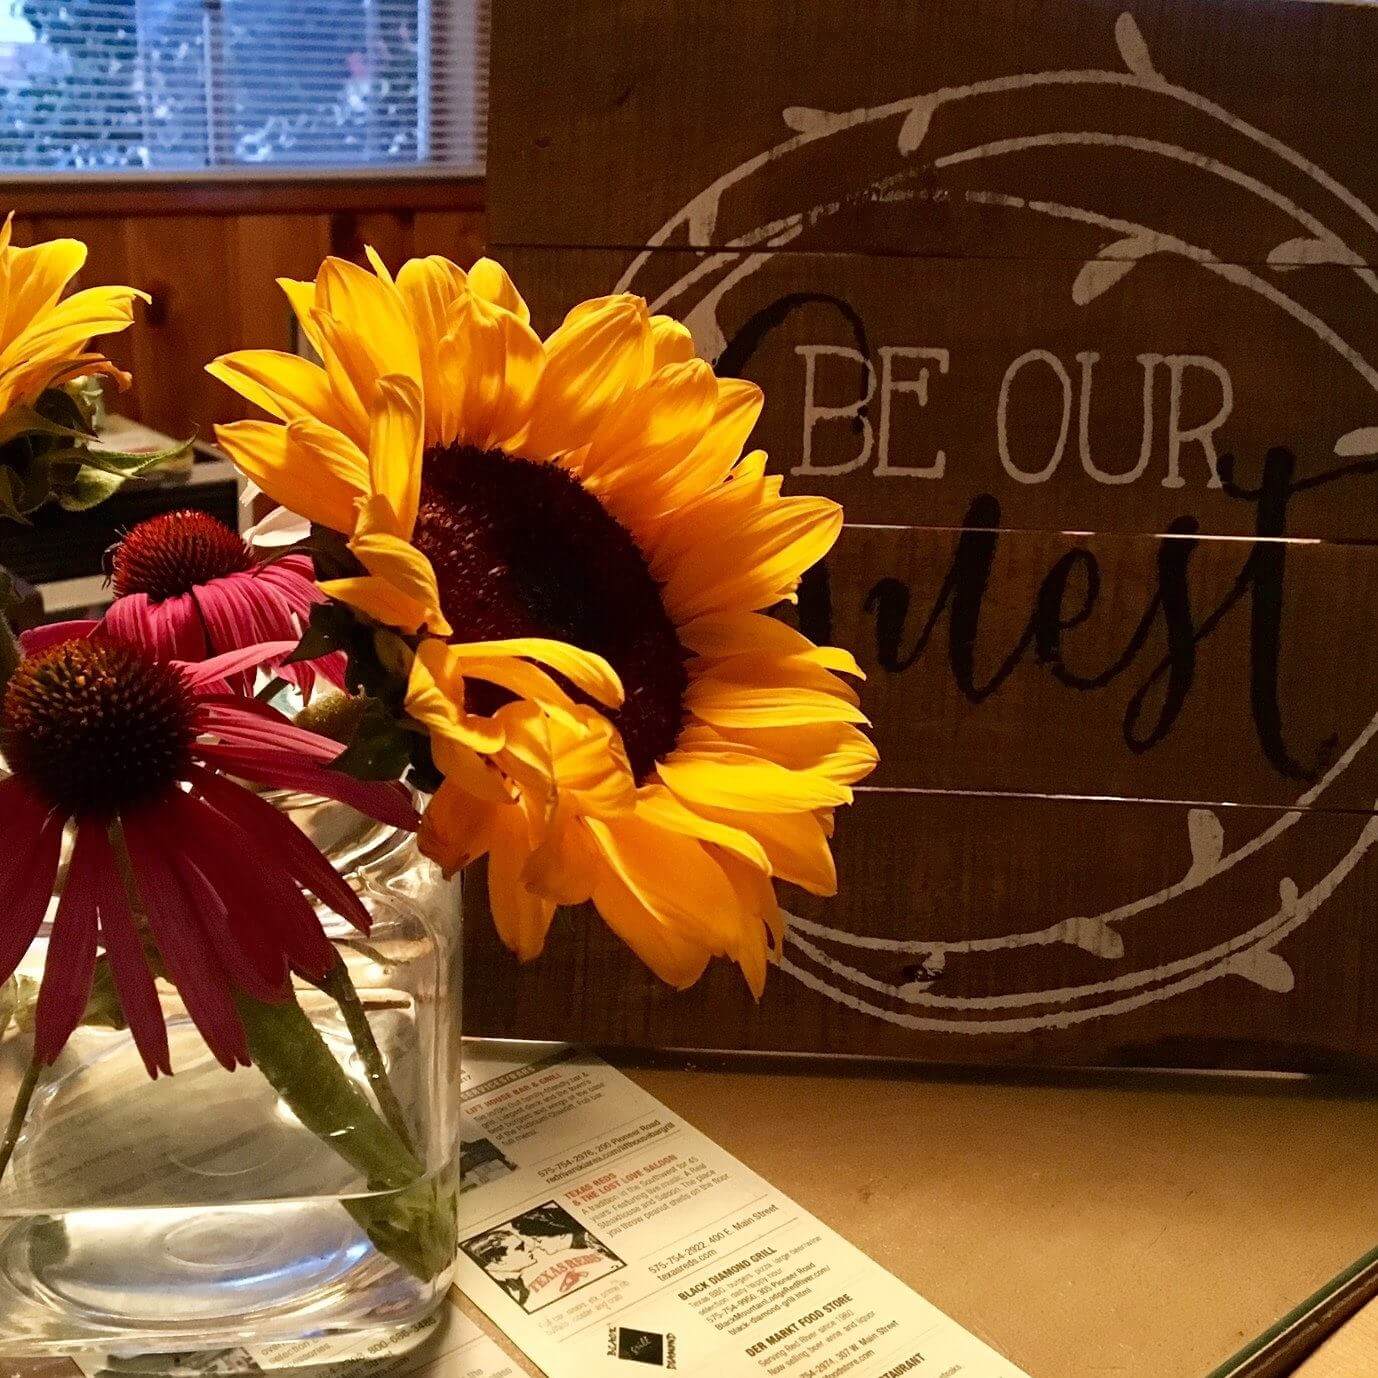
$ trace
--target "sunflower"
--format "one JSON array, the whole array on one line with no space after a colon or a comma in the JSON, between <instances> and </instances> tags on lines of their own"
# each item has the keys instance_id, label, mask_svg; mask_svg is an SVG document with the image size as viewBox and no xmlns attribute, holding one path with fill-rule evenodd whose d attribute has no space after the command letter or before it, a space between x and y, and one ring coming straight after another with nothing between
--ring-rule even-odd
<instances>
[{"instance_id":1,"label":"sunflower","mask_svg":"<svg viewBox=\"0 0 1378 1378\"><path fill-rule=\"evenodd\" d=\"M58 239L26 248L11 246L12 213L0 227L0 413L14 405L33 403L44 390L80 374L107 373L125 387L130 378L99 353L86 350L91 337L120 331L132 324L132 305L135 298L150 299L137 289L122 286L92 287L61 300L63 291L85 262L87 247L75 239Z\"/></svg>"},{"instance_id":2,"label":"sunflower","mask_svg":"<svg viewBox=\"0 0 1378 1378\"><path fill-rule=\"evenodd\" d=\"M801 574L831 548L843 522L839 505L820 497L784 497L761 452L741 453L763 403L753 383L719 378L695 356L689 330L626 294L579 304L544 341L506 271L486 258L466 273L441 257L408 261L394 280L371 252L373 271L328 258L313 282L281 282L322 365L273 351L249 350L221 357L209 371L274 417L221 426L217 438L245 474L281 503L348 538L359 572L321 585L326 593L406 640L410 653L407 713L427 730L443 781L423 819L423 847L447 869L486 854L491 908L503 940L524 960L541 952L556 906L588 902L660 977L680 988L692 984L715 954L735 959L758 995L783 931L774 880L833 894L832 815L876 762L855 692L838 674L860 675L848 652L815 645L764 610L793 597Z\"/></svg>"}]
</instances>

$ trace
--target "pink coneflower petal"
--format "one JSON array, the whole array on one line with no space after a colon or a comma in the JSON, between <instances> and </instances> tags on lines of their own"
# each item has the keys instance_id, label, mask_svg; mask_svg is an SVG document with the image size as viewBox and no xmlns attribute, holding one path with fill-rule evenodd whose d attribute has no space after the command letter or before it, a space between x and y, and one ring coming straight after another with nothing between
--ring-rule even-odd
<instances>
[{"instance_id":1,"label":"pink coneflower petal","mask_svg":"<svg viewBox=\"0 0 1378 1378\"><path fill-rule=\"evenodd\" d=\"M239 648L196 663L177 662L190 686L196 688L214 684L236 674L250 670L290 654L296 647L295 641L285 640L277 642L261 643Z\"/></svg>"},{"instance_id":2,"label":"pink coneflower petal","mask_svg":"<svg viewBox=\"0 0 1378 1378\"><path fill-rule=\"evenodd\" d=\"M216 736L227 746L271 746L297 754L322 764L335 760L343 752L340 743L292 724L269 705L228 696L201 698L198 707L196 720L198 729Z\"/></svg>"},{"instance_id":3,"label":"pink coneflower petal","mask_svg":"<svg viewBox=\"0 0 1378 1378\"><path fill-rule=\"evenodd\" d=\"M296 825L265 800L208 772L197 770L193 783L211 805L259 843L269 854L282 856L294 880L365 934L371 928L371 917L355 893Z\"/></svg>"},{"instance_id":4,"label":"pink coneflower petal","mask_svg":"<svg viewBox=\"0 0 1378 1378\"><path fill-rule=\"evenodd\" d=\"M0 924L0 983L10 978L37 934L48 907L57 870L65 819L32 797L17 780L3 781L3 799L0 804L7 826L6 850L0 861L0 893L5 897L5 912Z\"/></svg>"},{"instance_id":5,"label":"pink coneflower petal","mask_svg":"<svg viewBox=\"0 0 1378 1378\"><path fill-rule=\"evenodd\" d=\"M191 1018L216 1058L227 1070L250 1065L246 1034L232 1001L227 975L220 966L193 909L166 860L157 822L159 810L157 805L124 814L123 823L137 881L146 904L148 921L156 944Z\"/></svg>"},{"instance_id":6,"label":"pink coneflower petal","mask_svg":"<svg viewBox=\"0 0 1378 1378\"><path fill-rule=\"evenodd\" d=\"M364 781L343 772L297 760L276 748L197 744L196 754L201 760L230 774L265 786L318 795L345 803L380 822L408 830L415 830L418 816L404 789L395 782Z\"/></svg>"},{"instance_id":7,"label":"pink coneflower petal","mask_svg":"<svg viewBox=\"0 0 1378 1378\"><path fill-rule=\"evenodd\" d=\"M206 583L192 596L196 601L207 627L207 648L223 652L276 640L298 640L297 634L291 626L277 628L266 637L253 616L251 605L254 581L248 575L232 575ZM252 691L252 669L232 677L236 692L247 694Z\"/></svg>"},{"instance_id":8,"label":"pink coneflower petal","mask_svg":"<svg viewBox=\"0 0 1378 1378\"><path fill-rule=\"evenodd\" d=\"M89 834L95 857L94 864L101 941L108 957L123 1014L149 1075L155 1079L159 1071L171 1075L172 1069L166 1030L154 979L135 931L123 883L117 872L103 820L89 819L80 823L79 836Z\"/></svg>"},{"instance_id":9,"label":"pink coneflower petal","mask_svg":"<svg viewBox=\"0 0 1378 1378\"><path fill-rule=\"evenodd\" d=\"M185 594L159 601L152 600L145 593L131 593L118 598L108 608L100 626L100 633L122 643L138 646L150 652L158 660L201 660L207 653L206 630L193 596Z\"/></svg>"},{"instance_id":10,"label":"pink coneflower petal","mask_svg":"<svg viewBox=\"0 0 1378 1378\"><path fill-rule=\"evenodd\" d=\"M308 977L322 977L338 959L309 904L279 869L265 868L256 872L244 869L235 858L242 855L267 854L255 834L245 832L236 822L204 804L192 811L179 806L178 826L187 849L221 892L235 918L251 915L271 915L274 933L294 967ZM217 777L195 768L191 776L198 789ZM226 790L247 794L241 787L224 782Z\"/></svg>"},{"instance_id":11,"label":"pink coneflower petal","mask_svg":"<svg viewBox=\"0 0 1378 1378\"><path fill-rule=\"evenodd\" d=\"M406 790L397 782L362 781L341 771L326 768L342 754L339 742L294 726L268 705L226 696L203 697L197 705L196 723L199 733L217 736L217 743L199 743L196 750L203 759L219 763L231 773L274 787L306 790L345 802L379 821L409 830L416 830L420 820Z\"/></svg>"},{"instance_id":12,"label":"pink coneflower petal","mask_svg":"<svg viewBox=\"0 0 1378 1378\"><path fill-rule=\"evenodd\" d=\"M295 616L299 628L304 630L310 621L313 609L323 600L314 582L314 571L309 557L297 553L266 564L255 571L255 576L261 585L271 586ZM316 660L279 668L279 673L289 678L289 672L296 671L296 679L306 691L311 687L307 677L318 675L342 690L346 684L347 657L341 652L334 652Z\"/></svg>"},{"instance_id":13,"label":"pink coneflower petal","mask_svg":"<svg viewBox=\"0 0 1378 1378\"><path fill-rule=\"evenodd\" d=\"M93 620L83 619L52 623L22 632L19 639L24 655L35 655L64 642L89 636L99 623Z\"/></svg>"},{"instance_id":14,"label":"pink coneflower petal","mask_svg":"<svg viewBox=\"0 0 1378 1378\"><path fill-rule=\"evenodd\" d=\"M231 895L217 890L184 850L169 857L171 867L212 946L219 962L238 990L263 1003L278 1003L288 995L288 976L280 945L273 945L248 906L236 905L234 915L230 910Z\"/></svg>"},{"instance_id":15,"label":"pink coneflower petal","mask_svg":"<svg viewBox=\"0 0 1378 1378\"><path fill-rule=\"evenodd\" d=\"M101 857L93 839L99 830L88 826L78 831L52 930L37 1006L35 1025L35 1057L44 1065L54 1062L82 1016L91 992L97 955L97 895L96 868Z\"/></svg>"}]
</instances>

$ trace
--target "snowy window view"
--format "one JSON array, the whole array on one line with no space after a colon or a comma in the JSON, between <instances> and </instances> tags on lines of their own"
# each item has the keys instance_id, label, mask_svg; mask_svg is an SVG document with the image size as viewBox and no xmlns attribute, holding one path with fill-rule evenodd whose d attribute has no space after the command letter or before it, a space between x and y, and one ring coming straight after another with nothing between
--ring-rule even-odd
<instances>
[{"instance_id":1,"label":"snowy window view","mask_svg":"<svg viewBox=\"0 0 1378 1378\"><path fill-rule=\"evenodd\" d=\"M447 163L471 167L481 161L482 111L476 111L477 0L0 0L0 171L182 171L235 165L292 168L339 168ZM435 53L446 53L443 72L433 70ZM444 42L437 44L435 26L444 23Z\"/></svg>"}]
</instances>

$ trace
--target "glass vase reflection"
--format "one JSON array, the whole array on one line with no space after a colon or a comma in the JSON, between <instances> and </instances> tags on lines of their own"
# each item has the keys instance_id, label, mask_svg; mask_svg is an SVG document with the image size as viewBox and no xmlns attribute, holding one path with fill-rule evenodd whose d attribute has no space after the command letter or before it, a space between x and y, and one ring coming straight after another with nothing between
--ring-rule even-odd
<instances>
[{"instance_id":1,"label":"glass vase reflection","mask_svg":"<svg viewBox=\"0 0 1378 1378\"><path fill-rule=\"evenodd\" d=\"M257 1065L228 1072L210 1054L170 984L159 982L175 1075L151 1080L99 977L83 1024L39 1083L0 1189L0 1358L98 1353L163 1372L203 1368L210 1353L231 1351L216 1369L272 1367L274 1345L300 1356L300 1341L322 1341L333 1359L385 1355L413 1343L449 1286L453 1264L458 1166L460 956L458 887L419 854L414 837L370 822L342 805L280 793L271 797L312 837L359 894L374 920L367 937L320 909L327 933L344 960L350 982L322 990L298 981L292 1000L274 1006L240 1004ZM0 997L0 1121L8 1112L31 1061L33 1001L45 954L42 937Z\"/></svg>"}]
</instances>

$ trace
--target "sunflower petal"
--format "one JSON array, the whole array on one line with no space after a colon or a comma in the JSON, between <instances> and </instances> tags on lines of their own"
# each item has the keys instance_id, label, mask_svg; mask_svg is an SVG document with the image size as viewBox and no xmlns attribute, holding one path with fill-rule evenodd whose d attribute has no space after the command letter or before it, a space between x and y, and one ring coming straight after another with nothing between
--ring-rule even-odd
<instances>
[{"instance_id":1,"label":"sunflower petal","mask_svg":"<svg viewBox=\"0 0 1378 1378\"><path fill-rule=\"evenodd\" d=\"M748 829L768 857L772 872L779 880L796 885L816 895L829 896L837 893L836 869L829 843L829 834L819 814L814 812L779 814L746 813L708 808L706 815L729 827Z\"/></svg>"},{"instance_id":2,"label":"sunflower petal","mask_svg":"<svg viewBox=\"0 0 1378 1378\"><path fill-rule=\"evenodd\" d=\"M501 656L521 657L539 662L563 675L581 690L610 707L619 707L624 701L624 691L621 681L613 667L601 656L559 640L535 637L521 637L469 643L452 643L448 648L449 655L457 661L476 659L488 660Z\"/></svg>"},{"instance_id":3,"label":"sunflower petal","mask_svg":"<svg viewBox=\"0 0 1378 1378\"><path fill-rule=\"evenodd\" d=\"M649 911L666 924L717 953L729 954L736 948L746 921L733 888L711 850L696 838L659 828L634 815L610 820L588 818L584 823L611 871Z\"/></svg>"},{"instance_id":4,"label":"sunflower petal","mask_svg":"<svg viewBox=\"0 0 1378 1378\"><path fill-rule=\"evenodd\" d=\"M553 458L584 446L589 441L605 415L648 376L652 359L651 333L644 300L630 296L615 296L584 304L583 312L571 315L545 342L546 366L537 387L529 427L520 441L521 453L532 458Z\"/></svg>"},{"instance_id":5,"label":"sunflower petal","mask_svg":"<svg viewBox=\"0 0 1378 1378\"><path fill-rule=\"evenodd\" d=\"M317 354L323 354L322 339L314 314L316 307L316 288L314 282L280 277L275 280L287 298L290 306L304 335Z\"/></svg>"},{"instance_id":6,"label":"sunflower petal","mask_svg":"<svg viewBox=\"0 0 1378 1378\"><path fill-rule=\"evenodd\" d=\"M27 324L56 303L65 287L86 262L87 247L77 239L65 238L45 242L25 248L4 246L0 251L4 256L8 290L0 298L0 347L8 343Z\"/></svg>"},{"instance_id":7,"label":"sunflower petal","mask_svg":"<svg viewBox=\"0 0 1378 1378\"><path fill-rule=\"evenodd\" d=\"M355 501L365 493L365 472L361 467L356 478L347 477L344 465L333 462L339 456L306 448L304 436L274 422L245 420L215 427L216 441L245 476L277 502L288 504L300 515L339 532L349 532L353 526ZM304 428L316 424L303 421L292 424ZM306 453L294 452L294 444Z\"/></svg>"},{"instance_id":8,"label":"sunflower petal","mask_svg":"<svg viewBox=\"0 0 1378 1378\"><path fill-rule=\"evenodd\" d=\"M712 757L686 751L677 751L656 766L660 779L686 804L765 813L792 813L842 805L851 802L852 790L820 773L790 770L771 761L743 755Z\"/></svg>"},{"instance_id":9,"label":"sunflower petal","mask_svg":"<svg viewBox=\"0 0 1378 1378\"><path fill-rule=\"evenodd\" d=\"M699 444L713 417L718 386L709 365L699 360L667 365L606 415L590 440L588 452L580 464L590 478L589 486L596 489L600 482L629 483L651 494L666 486L674 470Z\"/></svg>"},{"instance_id":10,"label":"sunflower petal","mask_svg":"<svg viewBox=\"0 0 1378 1378\"><path fill-rule=\"evenodd\" d=\"M511 802L508 786L501 772L489 764L484 756L447 735L432 737L431 745L435 764L448 781L452 781L477 799L492 804L507 804Z\"/></svg>"},{"instance_id":11,"label":"sunflower petal","mask_svg":"<svg viewBox=\"0 0 1378 1378\"><path fill-rule=\"evenodd\" d=\"M664 497L665 506L670 510L721 483L739 458L764 405L764 394L756 384L741 379L726 378L717 380L717 394L712 418L700 441L679 467Z\"/></svg>"},{"instance_id":12,"label":"sunflower petal","mask_svg":"<svg viewBox=\"0 0 1378 1378\"><path fill-rule=\"evenodd\" d=\"M754 821L744 817L734 823L711 817L689 808L663 785L650 785L640 790L636 803L637 817L657 827L712 843L742 858L745 862L766 874L771 873L771 864L765 848L754 834L756 830Z\"/></svg>"},{"instance_id":13,"label":"sunflower petal","mask_svg":"<svg viewBox=\"0 0 1378 1378\"><path fill-rule=\"evenodd\" d=\"M436 638L427 638L420 644L410 667L405 706L409 716L432 731L452 738L475 751L492 753L504 745L506 736L503 724L499 720L469 714L464 711L464 682L457 663L450 663L445 644Z\"/></svg>"},{"instance_id":14,"label":"sunflower petal","mask_svg":"<svg viewBox=\"0 0 1378 1378\"><path fill-rule=\"evenodd\" d=\"M448 876L486 853L491 845L494 804L477 798L459 784L447 779L432 797L423 817L417 836L422 852L436 862Z\"/></svg>"},{"instance_id":15,"label":"sunflower petal","mask_svg":"<svg viewBox=\"0 0 1378 1378\"><path fill-rule=\"evenodd\" d=\"M499 307L515 316L524 325L529 325L530 311L505 269L495 261L483 256L474 263L468 274L469 289L477 296Z\"/></svg>"},{"instance_id":16,"label":"sunflower petal","mask_svg":"<svg viewBox=\"0 0 1378 1378\"><path fill-rule=\"evenodd\" d=\"M324 582L319 586L324 594L357 609L377 621L411 634L418 630L432 613L431 607L409 596L388 579L370 576L358 576Z\"/></svg>"},{"instance_id":17,"label":"sunflower petal","mask_svg":"<svg viewBox=\"0 0 1378 1378\"><path fill-rule=\"evenodd\" d=\"M793 596L800 576L832 548L842 527L842 509L836 502L824 498L803 497L787 499L757 509L738 524L702 530L703 540L677 559L664 588L665 604L678 624L706 613L733 610L757 610Z\"/></svg>"},{"instance_id":18,"label":"sunflower petal","mask_svg":"<svg viewBox=\"0 0 1378 1378\"><path fill-rule=\"evenodd\" d=\"M691 754L747 754L770 760L789 769L815 771L843 785L855 784L874 770L878 760L876 746L866 735L850 724L830 722L786 727L755 727L748 729L711 728L690 726L680 734L680 747Z\"/></svg>"},{"instance_id":19,"label":"sunflower petal","mask_svg":"<svg viewBox=\"0 0 1378 1378\"><path fill-rule=\"evenodd\" d=\"M325 370L315 363L296 355L270 349L252 349L225 354L206 365L206 372L273 416L283 421L307 418L329 425L343 426L347 419L338 410Z\"/></svg>"},{"instance_id":20,"label":"sunflower petal","mask_svg":"<svg viewBox=\"0 0 1378 1378\"><path fill-rule=\"evenodd\" d=\"M488 432L482 443L488 446L500 445L521 433L529 422L546 364L545 347L530 326L516 315L501 313L498 322L503 344L503 387L490 412Z\"/></svg>"},{"instance_id":21,"label":"sunflower petal","mask_svg":"<svg viewBox=\"0 0 1378 1378\"><path fill-rule=\"evenodd\" d=\"M453 304L466 287L467 277L461 268L439 255L407 260L397 274L397 287L408 310L417 343L426 411L426 438L429 443L445 443L455 438L444 426L443 381L439 356L440 343L448 328L446 322Z\"/></svg>"},{"instance_id":22,"label":"sunflower petal","mask_svg":"<svg viewBox=\"0 0 1378 1378\"><path fill-rule=\"evenodd\" d=\"M734 683L701 676L691 680L684 700L686 709L697 719L720 727L791 726L823 722L865 723L867 719L859 707L829 691L789 685L778 686Z\"/></svg>"},{"instance_id":23,"label":"sunflower petal","mask_svg":"<svg viewBox=\"0 0 1378 1378\"><path fill-rule=\"evenodd\" d=\"M396 521L395 534L404 539L410 538L415 524L420 495L424 430L421 390L415 381L402 375L391 375L379 380L371 418L369 445L370 482L373 494L384 498L390 505Z\"/></svg>"},{"instance_id":24,"label":"sunflower petal","mask_svg":"<svg viewBox=\"0 0 1378 1378\"><path fill-rule=\"evenodd\" d=\"M440 598L434 570L426 556L406 540L385 532L370 532L351 539L350 549L372 575L389 583L408 601L423 610L422 623L437 636L449 635L451 628L440 607ZM401 627L411 632L416 627Z\"/></svg>"},{"instance_id":25,"label":"sunflower petal","mask_svg":"<svg viewBox=\"0 0 1378 1378\"><path fill-rule=\"evenodd\" d=\"M649 322L652 340L653 358L653 369L657 371L669 364L687 362L695 358L695 347L692 335L688 328L674 318L664 315L653 315Z\"/></svg>"},{"instance_id":26,"label":"sunflower petal","mask_svg":"<svg viewBox=\"0 0 1378 1378\"><path fill-rule=\"evenodd\" d=\"M530 849L525 820L519 807L501 810L495 819L493 844L488 854L488 881L490 904L497 929L504 943L524 962L541 955L554 913L554 902L532 893L522 881L522 869Z\"/></svg>"},{"instance_id":27,"label":"sunflower petal","mask_svg":"<svg viewBox=\"0 0 1378 1378\"><path fill-rule=\"evenodd\" d=\"M836 647L817 646L801 633L778 618L757 612L726 612L702 616L676 630L681 643L700 657L715 660L740 656L797 657L838 673L848 674L864 680L865 676L850 652Z\"/></svg>"},{"instance_id":28,"label":"sunflower petal","mask_svg":"<svg viewBox=\"0 0 1378 1378\"><path fill-rule=\"evenodd\" d=\"M557 809L540 842L528 855L522 867L520 880L528 889L558 905L574 905L583 903L591 897L599 876L598 856L584 828L572 814L562 809Z\"/></svg>"},{"instance_id":29,"label":"sunflower petal","mask_svg":"<svg viewBox=\"0 0 1378 1378\"><path fill-rule=\"evenodd\" d=\"M420 364L414 332L403 300L393 283L347 260L331 256L323 262L315 282L315 306L339 322L360 345L371 366L366 376L354 375L362 400L371 401L371 383L377 378L397 372L420 383Z\"/></svg>"},{"instance_id":30,"label":"sunflower petal","mask_svg":"<svg viewBox=\"0 0 1378 1378\"><path fill-rule=\"evenodd\" d=\"M593 903L606 923L656 976L674 989L686 990L700 978L713 954L705 945L670 927L637 898L628 887L614 877L604 875L593 892Z\"/></svg>"}]
</instances>

